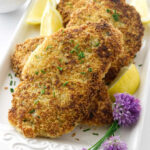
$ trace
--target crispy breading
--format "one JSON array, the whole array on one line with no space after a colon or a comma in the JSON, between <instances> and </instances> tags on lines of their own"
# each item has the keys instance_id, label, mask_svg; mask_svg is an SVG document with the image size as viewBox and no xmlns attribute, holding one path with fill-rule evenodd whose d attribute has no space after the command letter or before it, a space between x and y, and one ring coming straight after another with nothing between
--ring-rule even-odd
<instances>
[{"instance_id":1,"label":"crispy breading","mask_svg":"<svg viewBox=\"0 0 150 150\"><path fill-rule=\"evenodd\" d=\"M12 107L9 111L8 117L11 124L27 137L43 136L48 137L55 138L71 131L86 117L90 115L90 113L95 106L93 106L100 97L99 93L102 87L100 86L103 78L108 70L111 64L122 51L122 36L120 32L114 28L104 20L100 20L100 23L89 23L85 25L60 30L51 36L45 39L43 43L33 52L31 54L24 68L22 73L24 81L22 81L16 89L13 95ZM104 106L110 104L106 109L102 109L103 113L99 115L104 119L101 123L102 124L108 123L108 120L112 121L112 110L110 101L105 100L103 104ZM106 35L108 31L111 35Z\"/></svg>"},{"instance_id":2,"label":"crispy breading","mask_svg":"<svg viewBox=\"0 0 150 150\"><path fill-rule=\"evenodd\" d=\"M65 28L70 19L70 15L71 15L73 11L79 8L84 7L84 6L86 3L87 2L94 2L97 0L60 0L59 4L57 5L57 9L60 13L63 19L63 23ZM119 1L125 2L125 0L121 0Z\"/></svg>"},{"instance_id":3,"label":"crispy breading","mask_svg":"<svg viewBox=\"0 0 150 150\"><path fill-rule=\"evenodd\" d=\"M126 3L119 0L97 0L93 3L86 1L86 5L84 1L84 7L78 9L72 13L69 24L68 23L67 27L71 26L84 24L88 22L96 22L100 19L102 18L111 23L111 24L122 32L124 39L124 52L122 56L115 62L112 65L110 69L105 78L106 84L108 84L115 78L122 67L128 65L132 62L134 58L136 53L140 50L141 46L141 43L143 35L144 29L141 20L140 16L134 7L127 4ZM75 7L81 6L84 0L81 0L81 2L78 2Z\"/></svg>"},{"instance_id":4,"label":"crispy breading","mask_svg":"<svg viewBox=\"0 0 150 150\"><path fill-rule=\"evenodd\" d=\"M60 0L59 4L57 5L57 9L60 13L62 17L63 21L63 23L64 27L65 27L67 23L68 23L70 19L70 15L73 11L74 9L74 5L79 1L81 0Z\"/></svg>"},{"instance_id":5,"label":"crispy breading","mask_svg":"<svg viewBox=\"0 0 150 150\"><path fill-rule=\"evenodd\" d=\"M16 74L17 77L21 77L22 70L27 60L30 55L36 48L36 47L42 43L44 39L44 37L39 37L37 38L33 38L29 39L22 43L16 45L16 47L14 53L11 57L11 62L13 70Z\"/></svg>"}]
</instances>

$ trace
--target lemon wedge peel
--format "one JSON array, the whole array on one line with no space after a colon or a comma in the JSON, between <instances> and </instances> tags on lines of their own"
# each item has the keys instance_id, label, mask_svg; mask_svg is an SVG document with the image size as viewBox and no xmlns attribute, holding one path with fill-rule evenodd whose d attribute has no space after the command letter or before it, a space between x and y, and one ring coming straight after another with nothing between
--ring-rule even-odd
<instances>
[{"instance_id":1,"label":"lemon wedge peel","mask_svg":"<svg viewBox=\"0 0 150 150\"><path fill-rule=\"evenodd\" d=\"M36 25L40 24L41 23L41 19L44 11L46 7L46 5L48 0L36 0L35 2L34 0L33 6L32 4L31 10L30 10L28 15L26 21L27 24Z\"/></svg>"},{"instance_id":2,"label":"lemon wedge peel","mask_svg":"<svg viewBox=\"0 0 150 150\"><path fill-rule=\"evenodd\" d=\"M120 72L118 75L118 76L112 83L109 87L108 91L111 99L112 99L113 102L114 100L114 94L119 93L125 93L134 94L137 90L140 84L140 76L138 71L135 65L133 64L132 64L128 67L124 67Z\"/></svg>"},{"instance_id":3,"label":"lemon wedge peel","mask_svg":"<svg viewBox=\"0 0 150 150\"><path fill-rule=\"evenodd\" d=\"M47 7L46 7L41 20L40 35L43 36L48 36L57 31L61 28L63 27L63 23L62 18L60 14L54 7L56 7L55 4L55 2L52 3L52 0L49 0L47 4Z\"/></svg>"},{"instance_id":4,"label":"lemon wedge peel","mask_svg":"<svg viewBox=\"0 0 150 150\"><path fill-rule=\"evenodd\" d=\"M142 22L143 24L147 24L150 23L150 12L148 8L148 5L147 0L132 0L131 3L131 5L133 5L139 13L141 17Z\"/></svg>"}]
</instances>

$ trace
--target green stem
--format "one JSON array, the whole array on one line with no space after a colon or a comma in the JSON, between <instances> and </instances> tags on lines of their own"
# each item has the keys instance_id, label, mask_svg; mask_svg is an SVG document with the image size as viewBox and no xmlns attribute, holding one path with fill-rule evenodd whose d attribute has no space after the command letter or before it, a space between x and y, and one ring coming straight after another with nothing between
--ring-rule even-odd
<instances>
[{"instance_id":1,"label":"green stem","mask_svg":"<svg viewBox=\"0 0 150 150\"><path fill-rule=\"evenodd\" d=\"M104 136L94 145L90 148L87 150L98 150L98 149L105 140L114 134L114 133L119 127L118 123L115 121L114 121L110 128L109 128Z\"/></svg>"}]
</instances>

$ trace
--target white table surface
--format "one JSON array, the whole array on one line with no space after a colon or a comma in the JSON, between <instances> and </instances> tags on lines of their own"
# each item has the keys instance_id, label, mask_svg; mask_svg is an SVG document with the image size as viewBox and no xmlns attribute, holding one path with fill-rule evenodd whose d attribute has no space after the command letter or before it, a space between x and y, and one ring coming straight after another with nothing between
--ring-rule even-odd
<instances>
[{"instance_id":1,"label":"white table surface","mask_svg":"<svg viewBox=\"0 0 150 150\"><path fill-rule=\"evenodd\" d=\"M26 10L27 5L24 5L24 6L17 10L13 12L5 14L0 14L0 58L1 60L4 55L5 55L5 51L7 50L9 45L12 38L12 36L23 14ZM150 118L148 114L147 115L147 120L149 120L147 123L149 124L144 125L143 133L142 138L143 140L141 142L141 150L150 150L150 141L149 143L150 139ZM3 143L0 143L0 147L1 145ZM1 149L4 150L8 150L6 149ZM4 142L3 145L5 145Z\"/></svg>"}]
</instances>

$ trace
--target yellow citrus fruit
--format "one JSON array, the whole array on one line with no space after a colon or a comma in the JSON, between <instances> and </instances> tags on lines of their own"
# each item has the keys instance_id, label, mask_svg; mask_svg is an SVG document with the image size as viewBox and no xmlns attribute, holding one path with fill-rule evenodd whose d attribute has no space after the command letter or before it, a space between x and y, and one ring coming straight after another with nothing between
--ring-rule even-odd
<instances>
[{"instance_id":1,"label":"yellow citrus fruit","mask_svg":"<svg viewBox=\"0 0 150 150\"><path fill-rule=\"evenodd\" d=\"M150 23L150 10L148 8L148 4L147 0L133 0L131 1L131 5L133 5L140 14L141 16L142 23L145 24Z\"/></svg>"},{"instance_id":2,"label":"yellow citrus fruit","mask_svg":"<svg viewBox=\"0 0 150 150\"><path fill-rule=\"evenodd\" d=\"M122 68L122 69L115 80L113 81L109 87L109 94L112 100L114 100L114 94L119 93L125 93L134 94L138 88L140 83L140 76L138 71L135 65L133 64L132 64L128 67L126 67Z\"/></svg>"},{"instance_id":3,"label":"yellow citrus fruit","mask_svg":"<svg viewBox=\"0 0 150 150\"><path fill-rule=\"evenodd\" d=\"M62 20L62 18L59 12L53 7L52 8L50 1L47 5L47 6L43 14L41 21L40 35L43 36L48 36L57 31L61 28L63 27Z\"/></svg>"}]
</instances>

